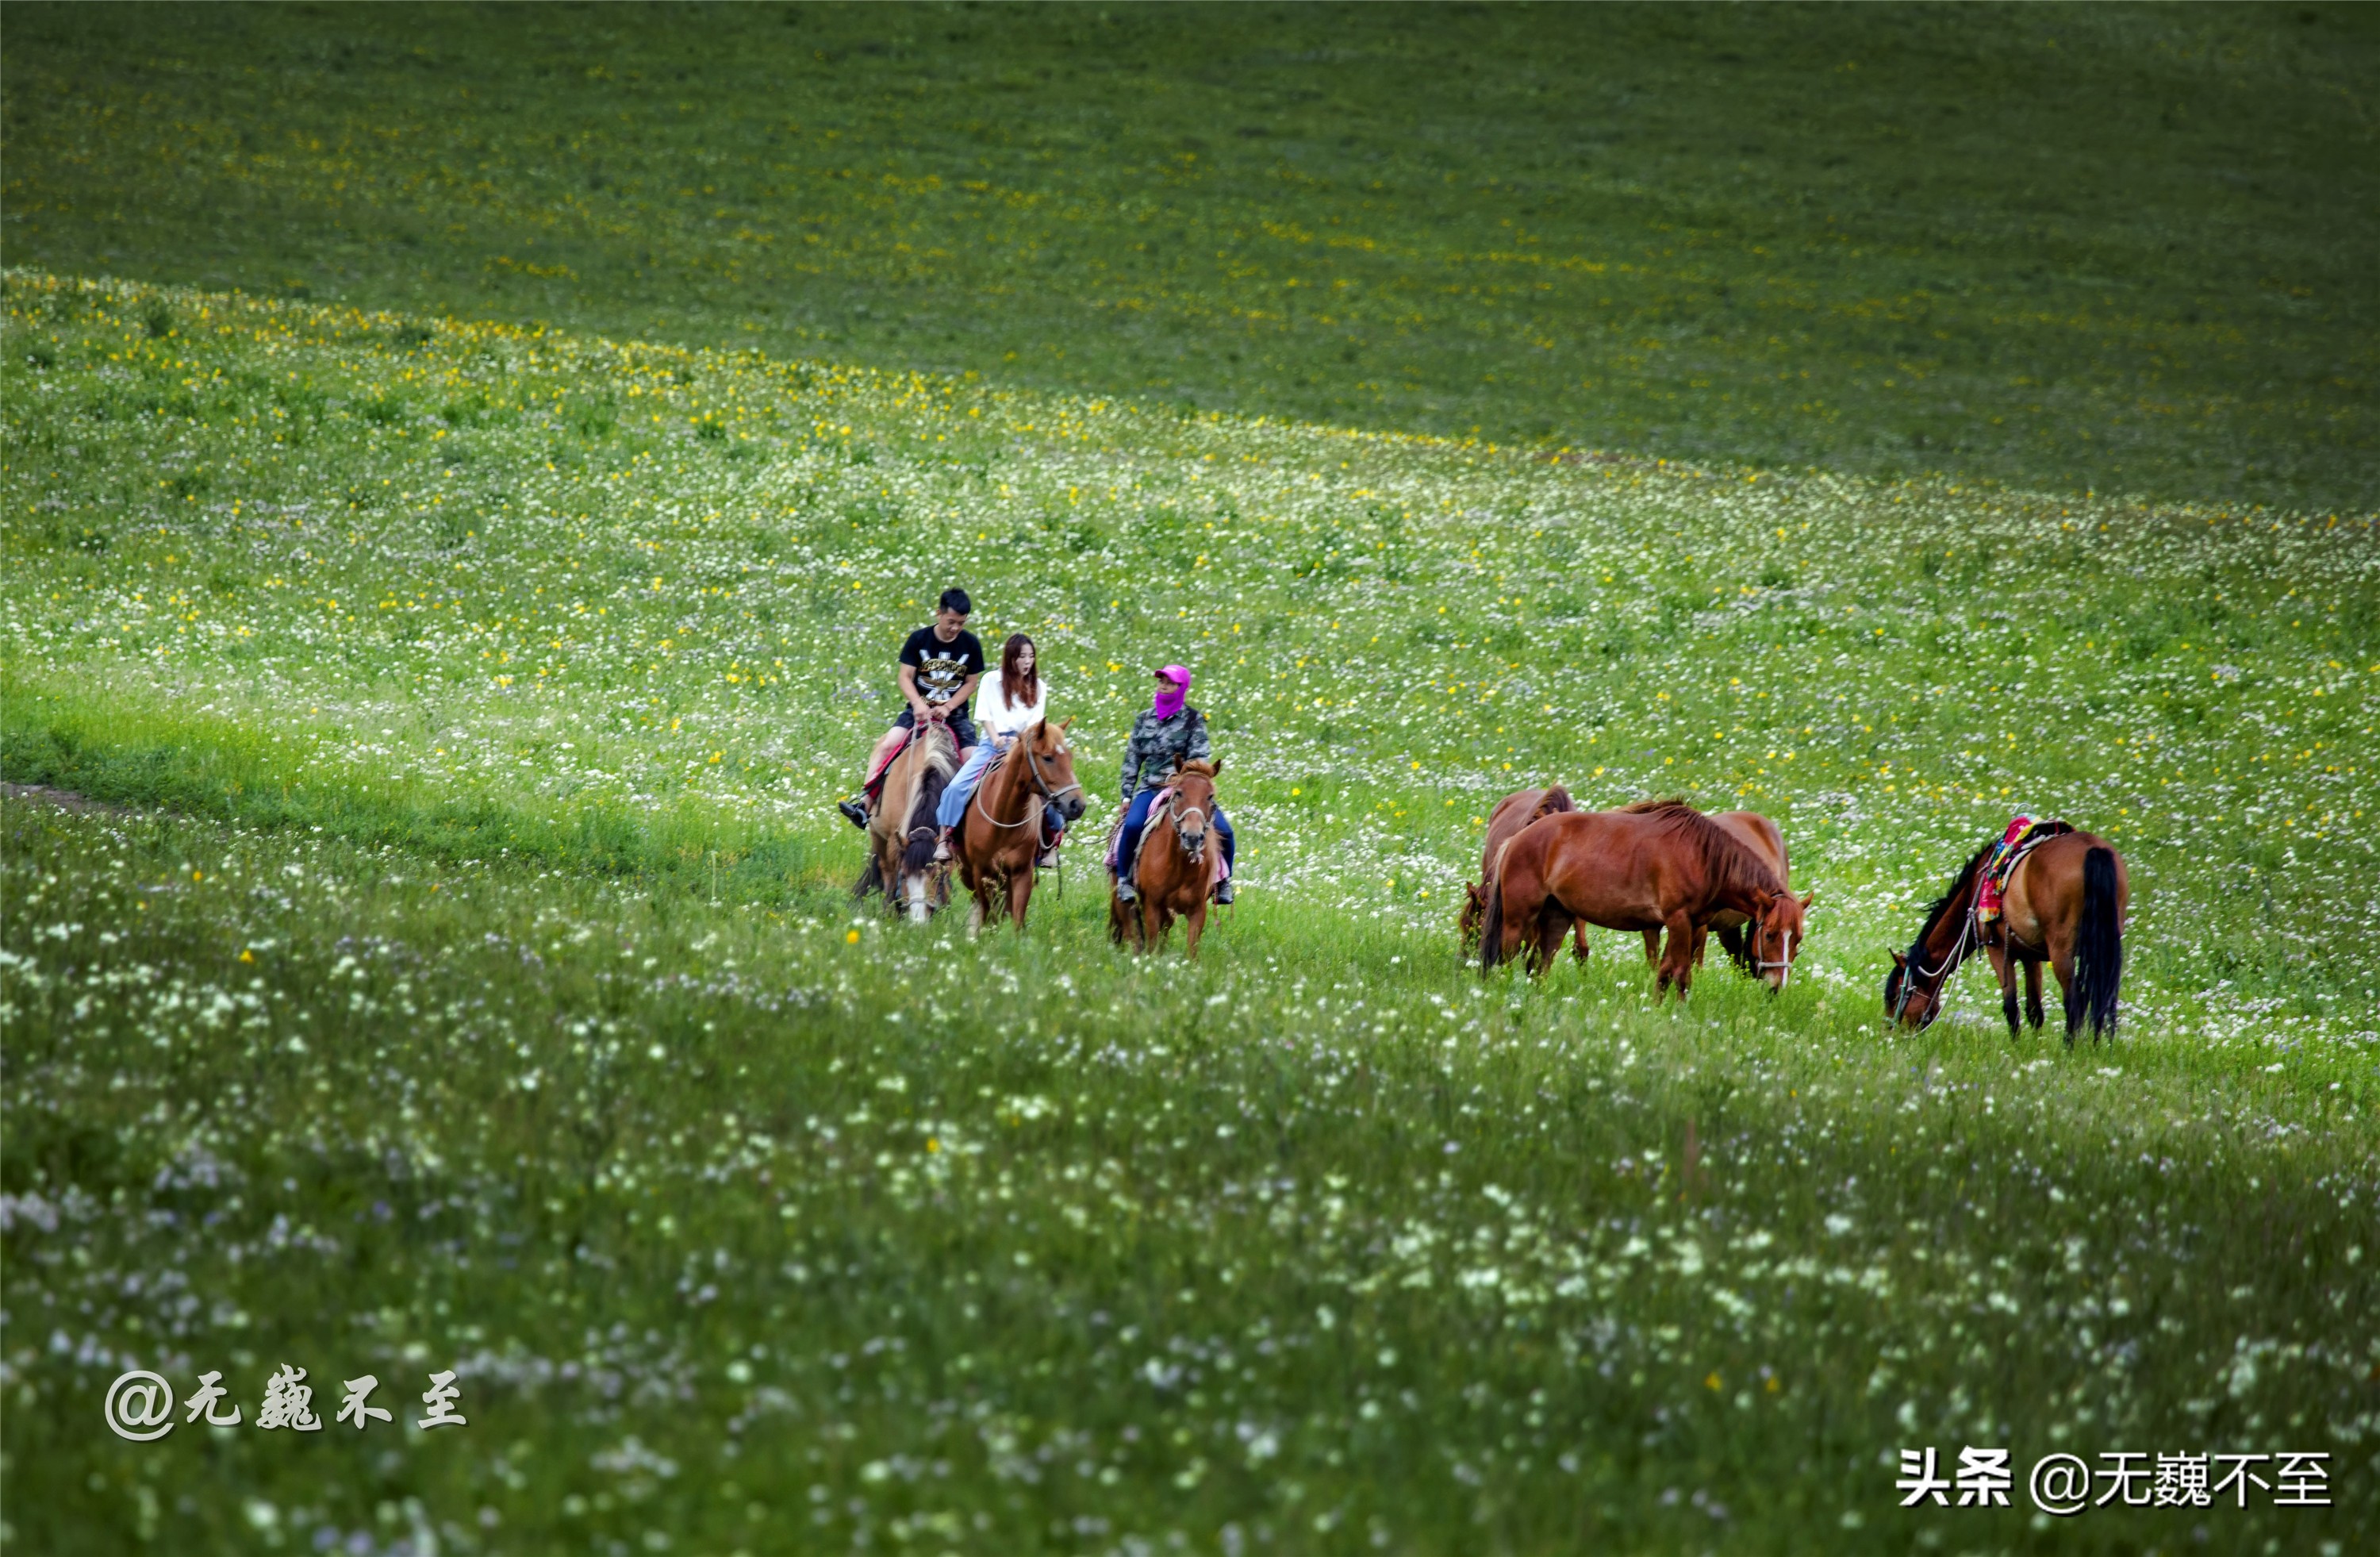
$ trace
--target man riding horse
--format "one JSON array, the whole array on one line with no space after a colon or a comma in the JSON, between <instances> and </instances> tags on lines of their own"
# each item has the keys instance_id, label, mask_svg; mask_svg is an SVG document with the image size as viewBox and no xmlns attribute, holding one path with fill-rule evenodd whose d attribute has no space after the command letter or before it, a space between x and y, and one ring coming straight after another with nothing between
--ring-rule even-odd
<instances>
[{"instance_id":1,"label":"man riding horse","mask_svg":"<svg viewBox=\"0 0 2380 1557\"><path fill-rule=\"evenodd\" d=\"M971 717L971 699L987 663L978 639L964 628L972 606L965 590L953 587L941 594L935 622L910 633L898 657L898 680L906 705L873 751L864 778L863 797L840 800L837 809L856 826L867 830L888 767L921 722L945 724L962 754L978 744L978 736Z\"/></svg>"}]
</instances>

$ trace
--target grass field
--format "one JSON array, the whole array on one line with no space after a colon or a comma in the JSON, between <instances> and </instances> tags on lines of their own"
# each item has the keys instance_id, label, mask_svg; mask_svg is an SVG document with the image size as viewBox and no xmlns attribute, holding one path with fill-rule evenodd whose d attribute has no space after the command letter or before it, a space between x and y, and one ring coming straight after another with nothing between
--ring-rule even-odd
<instances>
[{"instance_id":1,"label":"grass field","mask_svg":"<svg viewBox=\"0 0 2380 1557\"><path fill-rule=\"evenodd\" d=\"M1905 7L917 6L651 8L12 6L6 61L5 238L10 262L807 356L1347 424L1899 475L1941 471L2034 487L2368 511L2379 503L2380 142L2369 85L2380 68L2380 20L2368 6Z\"/></svg>"},{"instance_id":2,"label":"grass field","mask_svg":"<svg viewBox=\"0 0 2380 1557\"><path fill-rule=\"evenodd\" d=\"M30 1553L1526 1552L2358 1552L2380 1547L2380 607L2368 9L12 7L0 67L0 1550ZM854 911L860 842L831 809L892 710L891 656L947 583L973 591L979 634L1034 633L1095 803L1022 939ZM1657 1007L1633 936L1535 984L1460 961L1452 921L1498 797L1559 778L1592 806L1667 792L1779 820L1814 931L1782 996L1714 964L1684 1004ZM1960 861L2021 808L2106 833L2133 872L2122 1031L2109 1045L2007 1036L1980 967L1925 1034L1884 1030L1880 979ZM1111 951L1092 855L1150 667L1184 660L1215 729L1244 889L1193 965ZM2032 1508L2023 1472L2046 1453L2327 1453L2331 1506ZM99 1420L108 1382L132 1366L223 1378L250 1425L125 1442ZM1898 1508L1900 1449L2010 1448L2012 1509ZM253 1426L267 1374L303 1366L324 1419L364 1371L400 1422L301 1437ZM451 1368L468 1427L411 1429L430 1372Z\"/></svg>"},{"instance_id":3,"label":"grass field","mask_svg":"<svg viewBox=\"0 0 2380 1557\"><path fill-rule=\"evenodd\" d=\"M6 298L6 775L156 812L78 814L9 802L9 1521L28 1550L415 1539L454 1550L1121 1550L1832 1549L2362 1546L2374 1530L2373 1064L2371 524L1602 459L1146 410L935 378L11 274ZM1245 845L1246 901L1196 969L1112 955L1082 866L1023 943L851 920L856 841L827 808L886 713L882 657L948 578L975 590L987 630L1037 633L1101 796L1148 663L1196 664ZM1819 916L1793 990L1775 1000L1713 968L1685 1008L1654 1009L1632 944L1530 988L1458 964L1449 921L1493 797L1556 775L1598 804L1666 789L1778 815ZM2109 832L2136 872L2125 1033L2112 1048L2008 1040L1973 972L1955 1019L1914 1040L1876 1027L1882 955L1973 845L2022 802ZM1892 1506L1897 1445L2332 1451L2337 1508L1912 1516ZM301 1453L252 1430L123 1445L91 1420L115 1370L154 1357L256 1381L280 1361L398 1378L455 1361L486 1430Z\"/></svg>"}]
</instances>

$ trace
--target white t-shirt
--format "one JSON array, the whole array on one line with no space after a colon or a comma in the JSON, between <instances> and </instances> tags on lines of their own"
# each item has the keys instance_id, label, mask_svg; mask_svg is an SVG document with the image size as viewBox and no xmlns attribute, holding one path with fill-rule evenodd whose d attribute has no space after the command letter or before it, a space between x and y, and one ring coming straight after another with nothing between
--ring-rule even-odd
<instances>
[{"instance_id":1,"label":"white t-shirt","mask_svg":"<svg viewBox=\"0 0 2380 1557\"><path fill-rule=\"evenodd\" d=\"M980 726L989 736L1008 736L1023 734L1045 718L1048 690L1046 679L1039 682L1038 699L1028 706L1010 707L1002 673L996 668L985 674L976 699L976 713Z\"/></svg>"}]
</instances>

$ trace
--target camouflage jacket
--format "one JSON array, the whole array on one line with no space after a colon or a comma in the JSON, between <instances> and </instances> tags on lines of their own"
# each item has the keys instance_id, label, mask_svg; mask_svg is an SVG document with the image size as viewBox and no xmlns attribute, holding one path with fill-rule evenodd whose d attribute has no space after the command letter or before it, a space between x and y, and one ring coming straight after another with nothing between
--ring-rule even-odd
<instances>
[{"instance_id":1,"label":"camouflage jacket","mask_svg":"<svg viewBox=\"0 0 2380 1557\"><path fill-rule=\"evenodd\" d=\"M1160 785L1183 762L1207 760L1211 756L1208 735L1203 714L1187 705L1171 716L1160 720L1151 709L1139 712L1126 746L1122 765L1122 800L1127 805L1141 789Z\"/></svg>"}]
</instances>

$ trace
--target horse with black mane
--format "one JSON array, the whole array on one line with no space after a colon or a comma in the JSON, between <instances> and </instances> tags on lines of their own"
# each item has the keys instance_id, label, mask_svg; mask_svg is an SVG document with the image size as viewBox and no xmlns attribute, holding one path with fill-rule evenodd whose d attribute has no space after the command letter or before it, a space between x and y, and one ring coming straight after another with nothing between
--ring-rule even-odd
<instances>
[{"instance_id":1,"label":"horse with black mane","mask_svg":"<svg viewBox=\"0 0 2380 1557\"><path fill-rule=\"evenodd\" d=\"M934 819L942 793L960 765L956 738L943 720L921 720L907 743L885 770L880 805L868 819L869 861L852 892L856 900L880 890L889 914L905 913L913 922L923 924L948 895L947 870L933 864L938 833Z\"/></svg>"},{"instance_id":2,"label":"horse with black mane","mask_svg":"<svg viewBox=\"0 0 2380 1557\"><path fill-rule=\"evenodd\" d=\"M1576 920L1621 931L1669 932L1657 977L1658 995L1674 987L1682 1000L1691 989L1695 944L1704 928L1722 910L1740 913L1748 926L1747 948L1756 974L1773 989L1783 989L1805 931L1809 894L1797 899L1763 859L1726 830L1681 799L1643 801L1619 810L1550 814L1524 827L1502 849L1483 917L1481 952L1483 972L1525 951L1532 976L1543 973Z\"/></svg>"},{"instance_id":3,"label":"horse with black mane","mask_svg":"<svg viewBox=\"0 0 2380 1557\"><path fill-rule=\"evenodd\" d=\"M2048 961L2062 990L2068 1047L2086 1020L2095 1040L2116 1030L2123 962L2122 931L2129 906L2129 874L2123 859L2105 838L2058 823L2046 823L2034 830L2046 835L2024 849L2009 868L1998 915L1979 917L1976 900L1987 888L1987 864L2004 841L1997 836L1976 850L1930 909L1908 954L1894 953L1883 991L1888 1016L1902 1026L1922 1030L1939 1016L1949 976L1978 948L1987 952L2002 991L2003 1012L2012 1039L2020 1030L2014 970L2022 964L2026 986L2026 1016L2036 1030L2045 1021L2041 966Z\"/></svg>"}]
</instances>

